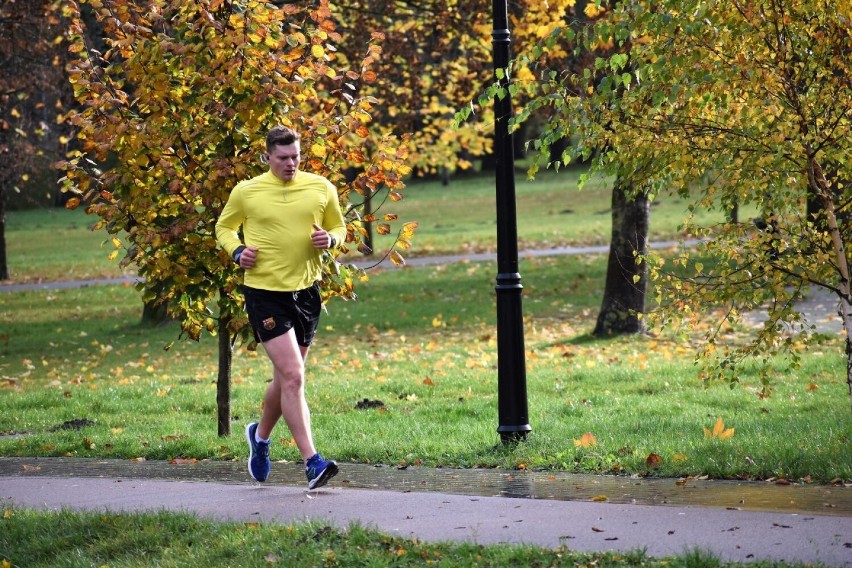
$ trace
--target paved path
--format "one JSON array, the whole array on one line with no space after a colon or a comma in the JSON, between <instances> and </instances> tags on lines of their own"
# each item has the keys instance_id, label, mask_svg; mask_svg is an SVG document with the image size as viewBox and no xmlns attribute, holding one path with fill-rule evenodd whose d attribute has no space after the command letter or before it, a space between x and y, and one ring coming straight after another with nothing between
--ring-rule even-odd
<instances>
[{"instance_id":1,"label":"paved path","mask_svg":"<svg viewBox=\"0 0 852 568\"><path fill-rule=\"evenodd\" d=\"M0 284L0 293L7 292L70 288L85 286L116 284L134 284L139 281L138 277L132 276L123 277L65 281L60 281L25 283L12 283ZM451 263L464 261L477 262L496 261L496 253L485 252L454 255L415 257L406 259L406 266L420 266ZM519 258L529 258L570 254L601 254L609 251L609 245L596 246L560 247L552 248L523 250L518 253ZM352 263L366 269L393 266L388 260L360 260ZM681 243L674 241L664 241L650 244L651 248L657 249L690 246L691 242Z\"/></svg>"},{"instance_id":2,"label":"paved path","mask_svg":"<svg viewBox=\"0 0 852 568\"><path fill-rule=\"evenodd\" d=\"M821 289L815 289L810 296L802 301L799 306L802 312L806 314L808 323L815 325L817 331L824 333L838 333L842 331L842 321L838 314L838 301L827 292ZM81 280L26 283L14 283L0 284L0 293L9 292L74 288L87 286L123 284L130 285L139 281L138 277L132 276L125 277ZM422 266L460 262L496 262L496 253L486 252L455 255L447 255L409 258L405 261L408 266ZM609 252L609 245L595 245L522 250L518 252L519 259L563 255L596 254L604 254ZM680 242L676 241L662 241L649 244L652 249L661 249L694 246L697 241ZM366 269L390 266L389 261L364 260L353 263ZM764 319L761 313L745 314L744 320L748 325L759 326Z\"/></svg>"},{"instance_id":3,"label":"paved path","mask_svg":"<svg viewBox=\"0 0 852 568\"><path fill-rule=\"evenodd\" d=\"M432 541L468 541L481 544L522 543L554 548L564 546L577 551L624 551L643 549L652 557L665 557L701 548L727 561L780 560L843 567L852 566L852 488L824 486L775 486L764 483L692 482L677 485L674 480L659 480L630 498L631 486L642 487L647 480L492 470L449 470L380 468L346 463L330 485L313 492L306 491L301 468L291 463L275 463L269 482L262 485L249 480L242 462L210 462L190 464L49 458L0 458L0 497L5 503L34 508L125 511L162 510L184 511L219 520L286 523L310 519L327 522L343 528L354 522L397 536ZM674 497L682 490L690 491L718 491L718 505L689 505ZM571 498L533 498L542 494L531 487L562 484ZM771 503L750 507L761 487L772 493ZM612 492L604 503L602 495L590 496L593 491ZM679 504L665 503L671 497Z\"/></svg>"}]
</instances>

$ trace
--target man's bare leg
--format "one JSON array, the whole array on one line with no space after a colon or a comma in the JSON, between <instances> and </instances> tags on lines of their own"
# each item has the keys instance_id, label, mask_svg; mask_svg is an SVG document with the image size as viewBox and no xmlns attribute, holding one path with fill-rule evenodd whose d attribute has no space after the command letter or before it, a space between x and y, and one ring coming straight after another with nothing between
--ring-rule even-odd
<instances>
[{"instance_id":1,"label":"man's bare leg","mask_svg":"<svg viewBox=\"0 0 852 568\"><path fill-rule=\"evenodd\" d=\"M266 439L270 437L273 429L282 415L301 454L303 461L314 455L316 451L313 443L309 410L304 393L304 365L309 347L298 346L294 332L291 328L287 333L264 343L264 347L273 365L273 379L265 393L263 413L257 431L259 436Z\"/></svg>"}]
</instances>

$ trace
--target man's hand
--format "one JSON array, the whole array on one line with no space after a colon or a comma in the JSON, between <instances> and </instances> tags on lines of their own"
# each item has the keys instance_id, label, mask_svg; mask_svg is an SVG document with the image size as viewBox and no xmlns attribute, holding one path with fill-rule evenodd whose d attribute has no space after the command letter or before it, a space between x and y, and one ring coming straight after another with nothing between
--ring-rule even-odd
<instances>
[{"instance_id":1,"label":"man's hand","mask_svg":"<svg viewBox=\"0 0 852 568\"><path fill-rule=\"evenodd\" d=\"M239 257L239 266L244 269L251 269L255 265L257 253L257 247L246 247L242 252Z\"/></svg>"},{"instance_id":2,"label":"man's hand","mask_svg":"<svg viewBox=\"0 0 852 568\"><path fill-rule=\"evenodd\" d=\"M315 248L320 249L328 249L332 247L333 240L330 234L321 227L314 223L312 225L314 230L311 235L312 243Z\"/></svg>"}]
</instances>

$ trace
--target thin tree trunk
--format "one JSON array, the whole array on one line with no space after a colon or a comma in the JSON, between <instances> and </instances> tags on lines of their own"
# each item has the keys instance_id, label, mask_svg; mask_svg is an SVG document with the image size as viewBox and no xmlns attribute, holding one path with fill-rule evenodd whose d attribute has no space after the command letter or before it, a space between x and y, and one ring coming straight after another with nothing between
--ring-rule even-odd
<instances>
[{"instance_id":1,"label":"thin tree trunk","mask_svg":"<svg viewBox=\"0 0 852 568\"><path fill-rule=\"evenodd\" d=\"M0 281L9 279L10 275L8 265L6 239L6 209L5 204L6 200L4 191L0 188Z\"/></svg>"},{"instance_id":2,"label":"thin tree trunk","mask_svg":"<svg viewBox=\"0 0 852 568\"><path fill-rule=\"evenodd\" d=\"M168 306L167 302L153 303L155 302L145 302L143 306L143 312L141 318L141 324L144 326L156 327L173 321L173 319L168 313Z\"/></svg>"},{"instance_id":3,"label":"thin tree trunk","mask_svg":"<svg viewBox=\"0 0 852 568\"><path fill-rule=\"evenodd\" d=\"M155 327L167 324L175 320L169 312L169 301L161 299L164 294L165 286L161 283L155 283L154 290L155 296L150 300L143 300L143 312L141 318L141 325L151 327Z\"/></svg>"},{"instance_id":4,"label":"thin tree trunk","mask_svg":"<svg viewBox=\"0 0 852 568\"><path fill-rule=\"evenodd\" d=\"M810 185L816 195L820 199L833 249L838 270L840 274L839 288L841 316L846 334L846 345L847 367L846 379L850 397L850 411L852 411L852 339L850 335L852 331L852 288L850 282L850 269L845 250L845 242L838 223L835 207L835 201L829 183L820 166L815 160L810 160L808 173Z\"/></svg>"},{"instance_id":5,"label":"thin tree trunk","mask_svg":"<svg viewBox=\"0 0 852 568\"><path fill-rule=\"evenodd\" d=\"M624 186L620 176L616 181L612 191L612 233L603 300L593 335L598 336L641 333L646 330L642 316L645 310L645 300L647 285L647 272L645 263L637 264L637 255L646 254L650 211L650 204L646 193L640 192L635 195Z\"/></svg>"},{"instance_id":6,"label":"thin tree trunk","mask_svg":"<svg viewBox=\"0 0 852 568\"><path fill-rule=\"evenodd\" d=\"M373 244L373 222L364 223L365 234L363 236L363 244L371 251L375 250ZM368 216L372 215L373 209L373 205L372 200L375 194L368 186L365 190L366 191L364 205L364 216Z\"/></svg>"},{"instance_id":7,"label":"thin tree trunk","mask_svg":"<svg viewBox=\"0 0 852 568\"><path fill-rule=\"evenodd\" d=\"M739 223L739 206L738 202L733 202L728 211L728 219L730 223L735 224Z\"/></svg>"},{"instance_id":8,"label":"thin tree trunk","mask_svg":"<svg viewBox=\"0 0 852 568\"><path fill-rule=\"evenodd\" d=\"M229 327L231 317L220 314L218 326L218 358L217 403L218 436L225 437L231 435L231 414L230 410L231 392L231 370L233 351ZM220 294L225 293L220 290Z\"/></svg>"}]
</instances>

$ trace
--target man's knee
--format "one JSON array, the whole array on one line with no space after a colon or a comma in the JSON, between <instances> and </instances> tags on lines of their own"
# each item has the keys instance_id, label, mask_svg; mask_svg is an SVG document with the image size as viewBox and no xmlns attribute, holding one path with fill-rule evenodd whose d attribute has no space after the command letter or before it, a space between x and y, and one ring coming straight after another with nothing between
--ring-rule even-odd
<instances>
[{"instance_id":1,"label":"man's knee","mask_svg":"<svg viewBox=\"0 0 852 568\"><path fill-rule=\"evenodd\" d=\"M295 391L303 388L304 380L304 366L299 364L300 365L291 365L286 368L280 369L277 374L279 379L281 382L281 388L288 391Z\"/></svg>"}]
</instances>

